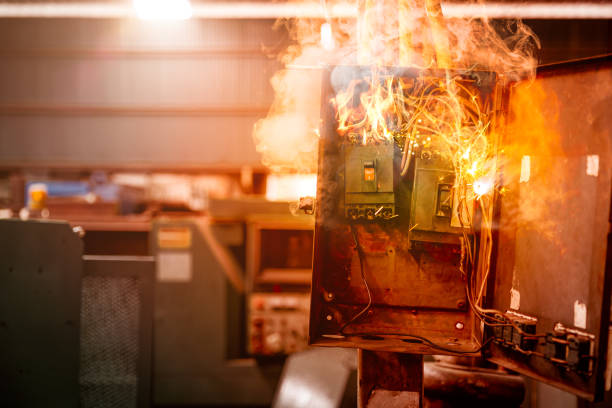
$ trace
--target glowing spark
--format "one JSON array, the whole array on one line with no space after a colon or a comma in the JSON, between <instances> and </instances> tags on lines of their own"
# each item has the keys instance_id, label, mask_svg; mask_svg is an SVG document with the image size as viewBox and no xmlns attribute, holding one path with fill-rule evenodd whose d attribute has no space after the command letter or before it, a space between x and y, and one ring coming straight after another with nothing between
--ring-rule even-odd
<instances>
[{"instance_id":1,"label":"glowing spark","mask_svg":"<svg viewBox=\"0 0 612 408\"><path fill-rule=\"evenodd\" d=\"M480 197L489 193L493 188L493 184L492 180L488 177L482 177L474 181L473 186L473 190L477 197Z\"/></svg>"}]
</instances>

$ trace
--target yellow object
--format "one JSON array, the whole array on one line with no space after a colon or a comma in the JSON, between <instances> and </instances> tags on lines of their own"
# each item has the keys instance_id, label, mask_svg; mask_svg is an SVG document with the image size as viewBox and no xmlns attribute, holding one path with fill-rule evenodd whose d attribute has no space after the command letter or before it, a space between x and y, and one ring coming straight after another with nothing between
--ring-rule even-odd
<instances>
[{"instance_id":1,"label":"yellow object","mask_svg":"<svg viewBox=\"0 0 612 408\"><path fill-rule=\"evenodd\" d=\"M28 188L28 192L29 198L28 205L29 209L34 210L41 210L46 208L48 194L46 185L36 183L38 184L33 184Z\"/></svg>"}]
</instances>

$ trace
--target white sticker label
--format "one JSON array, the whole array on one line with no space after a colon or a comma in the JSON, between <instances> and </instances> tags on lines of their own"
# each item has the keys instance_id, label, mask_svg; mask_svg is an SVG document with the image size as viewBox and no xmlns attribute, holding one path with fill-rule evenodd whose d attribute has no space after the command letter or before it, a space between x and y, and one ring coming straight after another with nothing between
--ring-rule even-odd
<instances>
[{"instance_id":1,"label":"white sticker label","mask_svg":"<svg viewBox=\"0 0 612 408\"><path fill-rule=\"evenodd\" d=\"M574 304L574 326L579 328L586 329L587 317L587 309L585 304L577 300L576 300Z\"/></svg>"},{"instance_id":2,"label":"white sticker label","mask_svg":"<svg viewBox=\"0 0 612 408\"><path fill-rule=\"evenodd\" d=\"M599 166L599 156L597 155L589 155L587 157L586 170L586 174L592 176L596 177L598 176Z\"/></svg>"},{"instance_id":3,"label":"white sticker label","mask_svg":"<svg viewBox=\"0 0 612 408\"><path fill-rule=\"evenodd\" d=\"M192 278L192 256L190 252L186 251L177 252L173 251L163 251L158 253L157 258L157 277L158 281L167 282L189 282Z\"/></svg>"},{"instance_id":4,"label":"white sticker label","mask_svg":"<svg viewBox=\"0 0 612 408\"><path fill-rule=\"evenodd\" d=\"M612 388L612 327L609 327L608 347L607 360L607 365L605 373L605 390L609 392Z\"/></svg>"},{"instance_id":5,"label":"white sticker label","mask_svg":"<svg viewBox=\"0 0 612 408\"><path fill-rule=\"evenodd\" d=\"M520 292L512 287L510 294L510 308L515 310L519 310L520 306Z\"/></svg>"},{"instance_id":6,"label":"white sticker label","mask_svg":"<svg viewBox=\"0 0 612 408\"><path fill-rule=\"evenodd\" d=\"M521 161L521 165L520 182L528 182L530 178L530 156L523 156Z\"/></svg>"}]
</instances>

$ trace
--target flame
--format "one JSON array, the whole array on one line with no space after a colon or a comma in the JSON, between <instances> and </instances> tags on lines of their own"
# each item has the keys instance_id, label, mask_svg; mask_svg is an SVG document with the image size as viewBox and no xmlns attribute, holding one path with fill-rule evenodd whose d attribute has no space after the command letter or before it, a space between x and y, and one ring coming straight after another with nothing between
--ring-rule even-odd
<instances>
[{"instance_id":1,"label":"flame","mask_svg":"<svg viewBox=\"0 0 612 408\"><path fill-rule=\"evenodd\" d=\"M358 19L341 18L309 19L302 18L286 22L295 41L279 58L286 67L272 78L275 97L269 116L257 123L254 133L256 144L264 163L273 169L316 172L318 133L312 130L320 123L320 76L312 75L320 65L360 66L366 74L357 79L342 78L343 87L333 87L336 93L330 103L335 109L338 135L351 143L368 144L395 143L402 153L400 176L405 176L414 157L426 153L443 158L452 165L455 175L453 190L453 219L457 218L462 227L461 265L477 271L467 283L470 303L482 322L499 324L500 311L481 309L481 301L488 281L493 243L493 204L497 193L507 196L517 195L522 157L539 154L551 156L559 152L559 138L550 125L556 121L554 98L534 80L537 61L534 54L540 44L533 32L519 20L493 21L486 18L444 18L439 0L359 0ZM529 83L514 88L509 117L495 117L499 94L485 98L469 72L494 72L500 84L506 87L519 80ZM524 199L514 218L523 223L537 222L542 230L546 206L541 203L560 198L536 192ZM480 221L479 255L472 234L472 217L477 208ZM547 166L546 158L537 158L541 170ZM418 75L400 75L405 68L414 71ZM333 7L335 2L329 1L327 7Z\"/></svg>"},{"instance_id":2,"label":"flame","mask_svg":"<svg viewBox=\"0 0 612 408\"><path fill-rule=\"evenodd\" d=\"M509 109L506 140L502 157L504 188L520 200L519 208L509 208L505 210L513 212L507 216L516 220L518 224L526 228L537 228L540 234L545 235L550 241L556 241L557 226L549 217L550 203L562 203L567 197L568 191L555 188L545 189L532 187L522 191L520 186L530 184L534 172L541 174L550 174L561 171L555 163L561 157L567 157L568 153L561 144L561 136L556 126L559 114L559 107L556 94L550 89L546 89L542 81L538 80L514 87ZM576 156L576 151L570 153Z\"/></svg>"},{"instance_id":3,"label":"flame","mask_svg":"<svg viewBox=\"0 0 612 408\"><path fill-rule=\"evenodd\" d=\"M473 186L473 190L477 197L480 197L490 193L494 186L494 182L491 178L487 177L482 177L474 181Z\"/></svg>"},{"instance_id":4,"label":"flame","mask_svg":"<svg viewBox=\"0 0 612 408\"><path fill-rule=\"evenodd\" d=\"M339 92L332 100L338 122L337 133L351 141L366 144L394 142L402 149L401 175L405 175L408 171L412 157L424 153L446 159L452 164L456 174L455 189L468 201L479 198L482 194L468 188L478 179L490 175L494 170L495 151L494 134L490 132L492 119L486 110L473 80L467 80L461 77L424 76L414 79L387 75L382 68L372 67L371 78L352 80L346 90ZM464 197L469 191L473 191L469 197Z\"/></svg>"},{"instance_id":5,"label":"flame","mask_svg":"<svg viewBox=\"0 0 612 408\"><path fill-rule=\"evenodd\" d=\"M336 1L323 2L325 19L300 18L280 21L278 27L288 27L294 41L278 58L286 67L273 76L272 82L275 98L268 116L257 123L254 129L255 142L265 164L276 171L316 172L318 135L311 129L318 127L320 107L320 73L312 69L324 65L363 65L372 67L369 90L356 101L351 98L351 90L346 88L344 97L336 96L336 105L343 116L339 117L340 131L362 139L393 140L402 127L407 128L413 115L418 126L408 140L409 148L423 147L423 136L429 145L440 142L432 133L444 133L454 157L457 150L466 150L471 143L482 144L482 131L489 132L487 120L475 121L476 129L471 131L461 120L471 108L482 108L473 91L462 88L459 78L442 79L433 77L419 84L412 84L398 78L382 75L380 67L398 66L425 69L440 69L485 70L497 72L503 80L510 81L534 76L536 62L533 51L540 45L534 34L518 20L503 25L484 18L444 18L438 0L359 0L359 18L330 18L328 11L338 5ZM432 132L422 128L432 126L429 116L443 110L446 114L439 124L443 132L434 127ZM415 86L426 93L435 90L434 94L408 100L403 92ZM473 147L477 151L471 163L482 155L482 148ZM486 162L481 156L478 167L482 169ZM460 140L460 135L467 135L467 143ZM480 171L474 167L474 176Z\"/></svg>"}]
</instances>

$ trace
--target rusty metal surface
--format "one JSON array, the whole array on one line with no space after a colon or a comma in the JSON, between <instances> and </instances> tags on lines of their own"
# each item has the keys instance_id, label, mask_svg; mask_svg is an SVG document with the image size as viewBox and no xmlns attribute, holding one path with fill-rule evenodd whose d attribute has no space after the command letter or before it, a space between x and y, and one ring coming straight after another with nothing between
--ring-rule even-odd
<instances>
[{"instance_id":1,"label":"rusty metal surface","mask_svg":"<svg viewBox=\"0 0 612 408\"><path fill-rule=\"evenodd\" d=\"M424 365L425 406L429 408L449 408L469 406L474 407L487 407L494 406L500 408L520 407L525 395L525 386L523 378L517 375L511 375L495 369L469 366L462 364L453 364L446 362L431 362Z\"/></svg>"},{"instance_id":2,"label":"rusty metal surface","mask_svg":"<svg viewBox=\"0 0 612 408\"><path fill-rule=\"evenodd\" d=\"M542 136L540 148L521 152L530 156L530 175L508 185L501 202L497 262L488 306L504 311L511 308L538 319L537 333L551 332L556 322L595 335L595 364L593 376L581 375L566 370L539 356L528 356L493 344L490 356L492 361L588 398L595 398L603 389L603 372L605 368L609 314L610 266L606 264L610 212L612 123L610 108L612 101L612 62L609 58L591 63L577 63L556 69L548 67L540 74L535 86L543 86L551 105L558 105L558 122L552 114L548 118L555 129L554 133ZM520 167L521 156L510 159L510 166ZM581 317L576 304L584 304L587 312Z\"/></svg>"},{"instance_id":3,"label":"rusty metal surface","mask_svg":"<svg viewBox=\"0 0 612 408\"><path fill-rule=\"evenodd\" d=\"M430 251L417 258L410 252L409 243L405 236L395 229L377 225L358 226L361 245L366 255L367 263L366 278L371 287L374 304L410 307L425 307L456 310L466 304L464 284L458 271L459 250L449 253L430 245ZM336 288L335 301L346 304L367 303L367 295L360 277L359 259L350 230L350 228L338 229L332 238L334 247L331 256L339 268L349 271L348 277L341 280L336 274L327 274L322 277L325 288Z\"/></svg>"},{"instance_id":4,"label":"rusty metal surface","mask_svg":"<svg viewBox=\"0 0 612 408\"><path fill-rule=\"evenodd\" d=\"M368 351L360 349L358 353L358 399L360 408L392 408L396 407L415 408L422 408L423 382L423 359L421 355L398 353Z\"/></svg>"}]
</instances>

